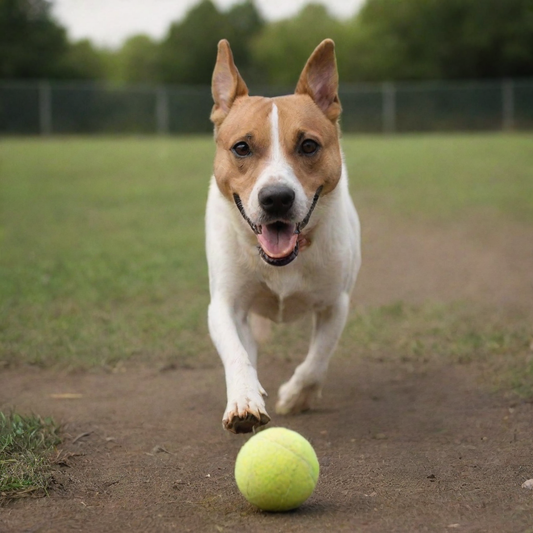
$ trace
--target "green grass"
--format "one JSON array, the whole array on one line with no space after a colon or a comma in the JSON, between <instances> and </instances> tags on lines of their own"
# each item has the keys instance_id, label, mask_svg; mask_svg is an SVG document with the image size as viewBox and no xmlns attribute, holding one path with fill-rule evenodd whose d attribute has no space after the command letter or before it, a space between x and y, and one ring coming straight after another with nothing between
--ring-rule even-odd
<instances>
[{"instance_id":1,"label":"green grass","mask_svg":"<svg viewBox=\"0 0 533 533\"><path fill-rule=\"evenodd\" d=\"M358 312L349 321L340 351L341 355L351 357L355 356L353 348L360 344L364 347L362 356L386 360L396 359L407 364L422 364L436 362L479 365L486 379L496 390L511 390L525 398L533 398L533 331L531 325L531 315L516 310L503 312L489 308L485 308L471 302L430 303L415 306L399 302L392 304Z\"/></svg>"},{"instance_id":2,"label":"green grass","mask_svg":"<svg viewBox=\"0 0 533 533\"><path fill-rule=\"evenodd\" d=\"M14 413L6 414L0 412L0 504L9 499L31 495L45 495L51 479L50 466L50 454L59 443L58 428L52 419L48 418L44 419L34 415L24 416Z\"/></svg>"},{"instance_id":3,"label":"green grass","mask_svg":"<svg viewBox=\"0 0 533 533\"><path fill-rule=\"evenodd\" d=\"M210 137L152 138L96 138L4 139L0 145L0 366L22 363L79 367L112 366L127 360L183 366L217 364L207 330L208 279L205 261L203 217L214 148ZM354 198L362 212L374 210L392 217L409 218L419 223L457 221L476 213L532 225L533 221L533 134L499 135L493 134L378 137L346 137L343 141ZM452 306L440 310L421 305L395 314L387 307L353 314L346 335L361 352L371 355L377 347L392 346L401 357L411 357L413 352L437 351L462 359L523 351L528 334L510 320L500 325L499 333L492 332L478 312L467 313ZM281 331L281 344L300 344L299 336ZM528 379L519 379L515 387L527 392L533 371L529 364ZM350 340L342 344L349 352Z\"/></svg>"},{"instance_id":4,"label":"green grass","mask_svg":"<svg viewBox=\"0 0 533 533\"><path fill-rule=\"evenodd\" d=\"M344 143L353 192L365 206L383 209L420 221L435 220L439 221L467 217L473 211L480 211L496 217L501 216L528 223L533 223L533 135L527 134L518 135L480 134L476 135L406 135L397 137L347 138Z\"/></svg>"},{"instance_id":5,"label":"green grass","mask_svg":"<svg viewBox=\"0 0 533 533\"><path fill-rule=\"evenodd\" d=\"M416 305L400 302L374 307L356 306L349 318L334 357L347 359L355 362L362 359L385 362L396 362L408 368L422 368L428 364L477 365L486 383L495 390L510 391L525 399L533 399L533 329L531 325L531 315L515 309L502 311L484 307L472 302L456 302L449 303L428 302ZM275 325L273 337L278 341L262 347L268 361L276 358L298 364L306 352L310 334L310 321L303 321L299 328L289 325Z\"/></svg>"},{"instance_id":6,"label":"green grass","mask_svg":"<svg viewBox=\"0 0 533 533\"><path fill-rule=\"evenodd\" d=\"M138 355L172 357L178 353L181 360L206 347L204 317L207 300L207 279L204 256L203 215L212 149L208 139L174 140L123 140L97 139L41 141L37 139L5 141L1 144L3 206L2 237L0 244L0 357L6 361L23 360L37 364L63 363L76 365L113 364L122 359Z\"/></svg>"}]
</instances>

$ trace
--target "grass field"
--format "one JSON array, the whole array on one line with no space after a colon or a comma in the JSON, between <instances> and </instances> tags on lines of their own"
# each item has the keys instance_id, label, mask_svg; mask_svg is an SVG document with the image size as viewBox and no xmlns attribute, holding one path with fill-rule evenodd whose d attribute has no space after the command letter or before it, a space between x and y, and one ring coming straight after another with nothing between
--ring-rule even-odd
<instances>
[{"instance_id":1,"label":"grass field","mask_svg":"<svg viewBox=\"0 0 533 533\"><path fill-rule=\"evenodd\" d=\"M104 138L6 139L0 145L1 212L0 231L0 364L58 365L64 367L112 367L126 360L183 366L215 363L206 325L208 288L204 249L203 219L207 188L212 163L213 143L209 137L187 138ZM391 137L347 137L343 140L355 201L362 214L375 211L419 224L456 222L475 213L528 225L533 224L533 135L436 135ZM400 302L390 306L360 310L352 315L339 353L349 354L352 341L364 355L393 348L398 357L418 357L429 351L447 355L461 361L504 354L527 354L531 333L524 321L498 323L498 314L480 314L466 303L407 305ZM532 364L527 371L512 385L525 394L531 394ZM281 332L283 343L306 343L304 336Z\"/></svg>"}]
</instances>

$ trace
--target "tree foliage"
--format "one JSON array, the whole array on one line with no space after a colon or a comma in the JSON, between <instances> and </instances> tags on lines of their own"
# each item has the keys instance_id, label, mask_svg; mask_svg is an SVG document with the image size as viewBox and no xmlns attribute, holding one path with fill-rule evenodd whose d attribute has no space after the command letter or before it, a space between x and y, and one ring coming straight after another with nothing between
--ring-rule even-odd
<instances>
[{"instance_id":1,"label":"tree foliage","mask_svg":"<svg viewBox=\"0 0 533 533\"><path fill-rule=\"evenodd\" d=\"M138 35L128 38L119 51L114 54L114 58L115 69L110 75L115 81L139 83L152 82L158 80L159 76L159 44L148 36L144 35Z\"/></svg>"},{"instance_id":2,"label":"tree foliage","mask_svg":"<svg viewBox=\"0 0 533 533\"><path fill-rule=\"evenodd\" d=\"M88 39L83 39L70 45L61 59L59 71L56 77L78 80L97 80L107 78L108 74L105 65L104 52L96 49Z\"/></svg>"},{"instance_id":3,"label":"tree foliage","mask_svg":"<svg viewBox=\"0 0 533 533\"><path fill-rule=\"evenodd\" d=\"M255 38L252 47L253 55L261 73L259 81L273 84L288 85L295 85L299 75L307 59L314 48L325 38L331 38L338 42L342 34L342 23L330 16L326 8L320 4L311 4L306 6L295 17L270 24Z\"/></svg>"},{"instance_id":4,"label":"tree foliage","mask_svg":"<svg viewBox=\"0 0 533 533\"><path fill-rule=\"evenodd\" d=\"M349 20L339 20L332 16L322 4L308 4L292 18L266 24L256 7L255 0L244 0L225 11L219 10L212 0L201 0L179 21L173 22L164 38L158 42L144 35L131 36L118 51L99 50L86 40L69 44L65 30L51 16L51 0L0 0L0 78L38 78L109 79L119 82L206 84L210 82L219 39L229 39L239 69L249 84L267 83L281 85L294 85L309 54L322 39L329 37L336 41L340 75L343 82L401 80L487 78L533 76L533 0L367 0L360 12Z\"/></svg>"},{"instance_id":5,"label":"tree foliage","mask_svg":"<svg viewBox=\"0 0 533 533\"><path fill-rule=\"evenodd\" d=\"M35 78L61 75L61 62L68 48L68 44L65 30L52 19L51 12L51 3L47 0L0 0L0 78Z\"/></svg>"},{"instance_id":6,"label":"tree foliage","mask_svg":"<svg viewBox=\"0 0 533 533\"><path fill-rule=\"evenodd\" d=\"M203 0L190 10L182 21L172 24L167 35L161 44L160 55L160 80L165 82L202 84L210 82L216 55L217 45L220 39L226 38L231 42L236 60L241 70L246 71L251 61L249 49L249 40L263 27L263 22L253 2L249 0L235 6L228 12L220 12L211 0Z\"/></svg>"},{"instance_id":7,"label":"tree foliage","mask_svg":"<svg viewBox=\"0 0 533 533\"><path fill-rule=\"evenodd\" d=\"M367 0L361 11L350 24L351 28L345 45L352 52L348 61L356 79L371 81L403 79L430 79L493 78L505 76L533 76L533 0L414 0Z\"/></svg>"}]
</instances>

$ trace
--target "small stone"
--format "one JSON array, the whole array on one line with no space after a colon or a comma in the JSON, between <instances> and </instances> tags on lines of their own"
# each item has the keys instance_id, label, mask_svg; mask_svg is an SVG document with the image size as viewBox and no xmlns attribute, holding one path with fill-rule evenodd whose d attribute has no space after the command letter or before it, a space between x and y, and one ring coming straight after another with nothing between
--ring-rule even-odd
<instances>
[{"instance_id":1,"label":"small stone","mask_svg":"<svg viewBox=\"0 0 533 533\"><path fill-rule=\"evenodd\" d=\"M161 453L165 453L169 454L169 453L164 447L160 445L157 445L153 447L151 451L151 454Z\"/></svg>"},{"instance_id":2,"label":"small stone","mask_svg":"<svg viewBox=\"0 0 533 533\"><path fill-rule=\"evenodd\" d=\"M526 481L520 486L523 488L530 489L528 490L533 490L533 479L530 479Z\"/></svg>"}]
</instances>

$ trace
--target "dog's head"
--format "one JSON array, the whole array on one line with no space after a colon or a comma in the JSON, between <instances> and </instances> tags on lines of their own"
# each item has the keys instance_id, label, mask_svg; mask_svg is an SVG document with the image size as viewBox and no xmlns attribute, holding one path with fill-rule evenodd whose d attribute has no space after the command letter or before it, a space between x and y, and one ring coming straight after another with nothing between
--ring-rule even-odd
<instances>
[{"instance_id":1,"label":"dog's head","mask_svg":"<svg viewBox=\"0 0 533 533\"><path fill-rule=\"evenodd\" d=\"M301 231L309 221L314 208L320 197L328 194L335 188L341 176L342 162L339 140L338 120L341 110L338 94L338 78L333 41L325 40L316 48L304 67L293 95L274 98L249 97L247 88L234 63L229 43L224 39L219 43L217 60L213 75L212 88L214 103L211 119L215 126L216 151L214 173L217 184L223 195L234 203L257 236L261 255L266 262L275 266L284 266L297 257Z\"/></svg>"}]
</instances>

